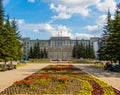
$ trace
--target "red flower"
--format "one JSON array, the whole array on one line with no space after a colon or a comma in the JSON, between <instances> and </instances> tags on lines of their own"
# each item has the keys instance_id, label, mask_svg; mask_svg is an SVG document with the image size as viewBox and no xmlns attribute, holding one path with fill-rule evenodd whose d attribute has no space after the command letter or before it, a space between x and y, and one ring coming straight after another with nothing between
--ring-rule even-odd
<instances>
[{"instance_id":1,"label":"red flower","mask_svg":"<svg viewBox=\"0 0 120 95\"><path fill-rule=\"evenodd\" d=\"M24 84L28 85L32 84L32 81L28 80L24 80Z\"/></svg>"},{"instance_id":2,"label":"red flower","mask_svg":"<svg viewBox=\"0 0 120 95\"><path fill-rule=\"evenodd\" d=\"M62 68L57 68L57 70L61 71L62 70L64 69Z\"/></svg>"},{"instance_id":3,"label":"red flower","mask_svg":"<svg viewBox=\"0 0 120 95\"><path fill-rule=\"evenodd\" d=\"M22 81L16 81L15 84L20 85L24 82Z\"/></svg>"},{"instance_id":4,"label":"red flower","mask_svg":"<svg viewBox=\"0 0 120 95\"><path fill-rule=\"evenodd\" d=\"M60 78L57 80L64 82L70 80L67 78Z\"/></svg>"},{"instance_id":5,"label":"red flower","mask_svg":"<svg viewBox=\"0 0 120 95\"><path fill-rule=\"evenodd\" d=\"M43 74L39 76L40 79L49 78L51 76L48 74Z\"/></svg>"},{"instance_id":6,"label":"red flower","mask_svg":"<svg viewBox=\"0 0 120 95\"><path fill-rule=\"evenodd\" d=\"M31 78L35 78L36 76L36 74L33 74L27 77L28 79Z\"/></svg>"},{"instance_id":7,"label":"red flower","mask_svg":"<svg viewBox=\"0 0 120 95\"><path fill-rule=\"evenodd\" d=\"M43 74L44 77L49 77L51 75L47 74Z\"/></svg>"}]
</instances>

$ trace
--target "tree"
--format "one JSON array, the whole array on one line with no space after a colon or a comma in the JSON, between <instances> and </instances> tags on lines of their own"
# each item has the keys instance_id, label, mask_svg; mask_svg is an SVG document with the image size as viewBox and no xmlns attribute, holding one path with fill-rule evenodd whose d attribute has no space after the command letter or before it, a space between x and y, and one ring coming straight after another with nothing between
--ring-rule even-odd
<instances>
[{"instance_id":1,"label":"tree","mask_svg":"<svg viewBox=\"0 0 120 95\"><path fill-rule=\"evenodd\" d=\"M8 32L7 29L4 27L4 9L3 8L2 0L0 0L0 58L5 61L5 64L6 64L6 60L8 60L9 52L7 52L8 47L7 47L8 45L7 44L6 41L7 41ZM7 45L7 46L6 45Z\"/></svg>"},{"instance_id":2,"label":"tree","mask_svg":"<svg viewBox=\"0 0 120 95\"><path fill-rule=\"evenodd\" d=\"M73 46L72 57L75 58L76 56L76 48L77 47Z\"/></svg>"},{"instance_id":3,"label":"tree","mask_svg":"<svg viewBox=\"0 0 120 95\"><path fill-rule=\"evenodd\" d=\"M104 55L105 57L106 58L112 61L117 61L118 60L120 64L120 48L119 50L120 44L120 4L118 4L116 10L115 15L115 19L108 22L108 28L105 28L107 32L109 28L109 36L107 38L105 43L107 43L99 50L100 54L100 55Z\"/></svg>"},{"instance_id":4,"label":"tree","mask_svg":"<svg viewBox=\"0 0 120 95\"><path fill-rule=\"evenodd\" d=\"M34 47L33 49L33 53L34 57L32 58L41 58L40 53L40 47L38 42L37 42Z\"/></svg>"},{"instance_id":5,"label":"tree","mask_svg":"<svg viewBox=\"0 0 120 95\"><path fill-rule=\"evenodd\" d=\"M113 60L118 60L120 64L120 48L119 50L120 44L120 7L118 4L115 15L115 19L113 21L113 26L111 30L111 32L108 39L108 44L106 45L110 48L111 52L109 52L109 56L111 56Z\"/></svg>"},{"instance_id":6,"label":"tree","mask_svg":"<svg viewBox=\"0 0 120 95\"><path fill-rule=\"evenodd\" d=\"M29 57L30 58L34 58L33 52L33 48L31 47L30 46Z\"/></svg>"},{"instance_id":7,"label":"tree","mask_svg":"<svg viewBox=\"0 0 120 95\"><path fill-rule=\"evenodd\" d=\"M18 27L17 23L15 19L13 19L11 23L12 30L11 33L13 43L12 41L13 45L14 50L13 48L14 54L14 55L13 59L16 60L21 60L19 59L23 58L24 54L22 50L23 44L21 38L20 32L18 31Z\"/></svg>"},{"instance_id":8,"label":"tree","mask_svg":"<svg viewBox=\"0 0 120 95\"><path fill-rule=\"evenodd\" d=\"M11 60L11 61L13 60L17 60L22 58L23 54L21 47L22 49L22 45L20 35L18 31L17 23L14 18L10 24L10 20L8 15L6 20L4 20L4 12L3 7L2 0L0 0L0 58L5 61L5 65L6 63L6 61ZM5 25L4 23L5 21Z\"/></svg>"},{"instance_id":9,"label":"tree","mask_svg":"<svg viewBox=\"0 0 120 95\"><path fill-rule=\"evenodd\" d=\"M78 44L78 42L76 39L76 44L77 45L73 46L73 51L72 52L73 56L72 54L73 58L94 58L95 57L92 45L91 45L89 41L89 44L82 43Z\"/></svg>"},{"instance_id":10,"label":"tree","mask_svg":"<svg viewBox=\"0 0 120 95\"><path fill-rule=\"evenodd\" d=\"M44 48L43 53L43 58L48 58L48 54L46 50L46 48Z\"/></svg>"},{"instance_id":11,"label":"tree","mask_svg":"<svg viewBox=\"0 0 120 95\"><path fill-rule=\"evenodd\" d=\"M107 15L106 22L103 28L103 39L102 43L103 45L98 51L99 55L99 59L103 60L107 60L112 58L111 53L110 55L111 51L110 48L111 50L110 43L111 43L109 39L108 41L109 37L110 33L111 34L113 24L113 20L111 18L111 14L109 8L108 10L108 14Z\"/></svg>"}]
</instances>

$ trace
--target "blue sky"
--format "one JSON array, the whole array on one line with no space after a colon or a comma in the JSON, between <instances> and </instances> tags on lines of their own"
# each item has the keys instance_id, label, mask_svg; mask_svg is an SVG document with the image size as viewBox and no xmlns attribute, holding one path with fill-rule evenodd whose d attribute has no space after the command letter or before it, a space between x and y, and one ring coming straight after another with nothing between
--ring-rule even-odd
<instances>
[{"instance_id":1,"label":"blue sky","mask_svg":"<svg viewBox=\"0 0 120 95\"><path fill-rule=\"evenodd\" d=\"M5 11L5 14L9 14L11 19L15 18L16 19L18 23L18 27L21 35L23 36L21 37L29 37L32 39L48 39L52 36L68 36L73 39L74 39L77 37L79 39L88 39L91 37L101 36L103 32L102 31L103 25L104 27L107 11L109 7L110 9L110 11L113 16L116 8L116 2L120 1L118 0L3 0L4 7Z\"/></svg>"}]
</instances>

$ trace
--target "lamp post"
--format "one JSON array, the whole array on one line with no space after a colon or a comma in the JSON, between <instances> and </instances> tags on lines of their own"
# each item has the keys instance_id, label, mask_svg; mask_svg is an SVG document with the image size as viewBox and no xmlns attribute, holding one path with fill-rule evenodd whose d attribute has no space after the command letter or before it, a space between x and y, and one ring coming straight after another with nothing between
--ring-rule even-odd
<instances>
[{"instance_id":1,"label":"lamp post","mask_svg":"<svg viewBox=\"0 0 120 95\"><path fill-rule=\"evenodd\" d=\"M63 56L62 47L63 49L62 44L63 46L62 41L62 30L61 32L61 60L63 60Z\"/></svg>"}]
</instances>

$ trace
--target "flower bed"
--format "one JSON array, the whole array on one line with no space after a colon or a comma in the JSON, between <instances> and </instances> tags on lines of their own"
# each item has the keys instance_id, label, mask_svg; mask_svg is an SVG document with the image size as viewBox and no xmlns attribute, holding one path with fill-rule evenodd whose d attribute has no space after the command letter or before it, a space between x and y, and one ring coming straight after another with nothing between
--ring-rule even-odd
<instances>
[{"instance_id":1,"label":"flower bed","mask_svg":"<svg viewBox=\"0 0 120 95\"><path fill-rule=\"evenodd\" d=\"M14 82L14 84L6 89L0 93L0 95L2 94L13 95L20 94L24 94L28 95L29 94L33 95L35 94L39 95L48 94L66 94L71 95L69 94L76 95L120 95L120 91L119 91L112 87L102 81L99 80L94 77L87 74L80 69L75 67L71 65L50 65L46 67L31 75L22 80Z\"/></svg>"}]
</instances>

